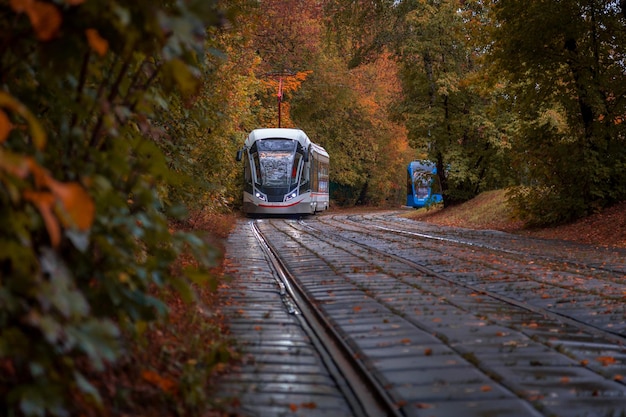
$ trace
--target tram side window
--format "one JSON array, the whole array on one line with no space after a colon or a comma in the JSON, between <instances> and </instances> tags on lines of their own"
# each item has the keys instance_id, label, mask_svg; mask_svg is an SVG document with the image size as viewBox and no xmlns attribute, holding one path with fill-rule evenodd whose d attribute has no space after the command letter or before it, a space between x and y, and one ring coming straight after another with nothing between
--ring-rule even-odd
<instances>
[{"instance_id":1,"label":"tram side window","mask_svg":"<svg viewBox=\"0 0 626 417\"><path fill-rule=\"evenodd\" d=\"M246 156L244 159L244 179L247 185L248 184L252 184L252 174L251 170L250 161L246 154Z\"/></svg>"},{"instance_id":2,"label":"tram side window","mask_svg":"<svg viewBox=\"0 0 626 417\"><path fill-rule=\"evenodd\" d=\"M311 170L310 166L312 165L312 158L308 158L310 162L302 162L302 168L301 173L300 184L301 186L306 184L309 183L311 175Z\"/></svg>"},{"instance_id":3,"label":"tram side window","mask_svg":"<svg viewBox=\"0 0 626 417\"><path fill-rule=\"evenodd\" d=\"M326 193L329 188L329 164L325 162L320 161L319 165L318 174L319 176L318 191Z\"/></svg>"},{"instance_id":4,"label":"tram side window","mask_svg":"<svg viewBox=\"0 0 626 417\"><path fill-rule=\"evenodd\" d=\"M262 180L261 176L259 154L256 152L252 154L255 172L255 181L260 185Z\"/></svg>"},{"instance_id":5,"label":"tram side window","mask_svg":"<svg viewBox=\"0 0 626 417\"><path fill-rule=\"evenodd\" d=\"M318 160L315 158L311 158L311 168L312 176L311 183L312 181L311 187L312 191L316 192L319 191L319 187L318 166Z\"/></svg>"},{"instance_id":6,"label":"tram side window","mask_svg":"<svg viewBox=\"0 0 626 417\"><path fill-rule=\"evenodd\" d=\"M310 160L310 187L311 191L316 192L320 192L324 193L328 192L329 186L329 163L325 161L319 159L318 155L312 153Z\"/></svg>"},{"instance_id":7,"label":"tram side window","mask_svg":"<svg viewBox=\"0 0 626 417\"><path fill-rule=\"evenodd\" d=\"M291 184L293 185L297 184L298 180L298 174L300 162L302 160L302 156L300 153L296 153L293 162L291 177Z\"/></svg>"}]
</instances>

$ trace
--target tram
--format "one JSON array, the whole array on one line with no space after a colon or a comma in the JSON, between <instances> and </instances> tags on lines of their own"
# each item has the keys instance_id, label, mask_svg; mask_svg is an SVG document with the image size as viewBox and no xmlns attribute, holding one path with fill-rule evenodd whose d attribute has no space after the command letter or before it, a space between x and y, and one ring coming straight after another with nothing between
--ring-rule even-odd
<instances>
[{"instance_id":1,"label":"tram","mask_svg":"<svg viewBox=\"0 0 626 417\"><path fill-rule=\"evenodd\" d=\"M237 152L237 161L244 160L244 172L243 211L249 215L289 215L312 214L329 209L329 156L324 148L312 142L303 130L287 128L262 128L253 130L245 140L244 147Z\"/></svg>"},{"instance_id":2,"label":"tram","mask_svg":"<svg viewBox=\"0 0 626 417\"><path fill-rule=\"evenodd\" d=\"M418 160L409 163L407 169L407 200L406 205L410 207L419 208L426 207L438 203L442 201L441 188L436 166L433 162L425 160Z\"/></svg>"}]
</instances>

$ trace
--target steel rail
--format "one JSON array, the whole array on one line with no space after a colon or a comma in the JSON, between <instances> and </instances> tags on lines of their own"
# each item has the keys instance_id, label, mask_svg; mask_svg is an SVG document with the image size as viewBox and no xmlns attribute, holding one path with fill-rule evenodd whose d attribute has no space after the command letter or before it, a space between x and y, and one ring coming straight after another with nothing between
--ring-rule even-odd
<instances>
[{"instance_id":1,"label":"steel rail","mask_svg":"<svg viewBox=\"0 0 626 417\"><path fill-rule=\"evenodd\" d=\"M499 247L482 243L476 243L461 239L457 239L433 234L417 232L399 229L373 224L370 226L399 235L409 236L424 239L478 248L496 252L504 253L509 255L525 257L529 254L518 250L506 249ZM623 271L607 267L603 265L591 266L580 262L564 259L557 258L553 256L534 254L532 256L538 259L553 263L561 263L575 267L593 268L593 269L605 271L612 274L621 274ZM385 220L375 219L370 219L370 222L385 223ZM359 223L354 220L348 220L353 223ZM334 221L341 221L333 217Z\"/></svg>"},{"instance_id":2,"label":"steel rail","mask_svg":"<svg viewBox=\"0 0 626 417\"><path fill-rule=\"evenodd\" d=\"M325 235L332 235L337 238L368 250L382 256L388 257L411 267L420 272L454 285L469 289L478 294L487 296L511 305L518 308L537 314L543 315L568 324L595 335L603 337L619 345L626 345L626 336L620 333L607 330L579 320L575 318L539 307L536 307L518 300L468 284L456 281L413 261L397 255L391 254L370 246L364 244L338 234L327 231L323 231ZM302 221L298 221L300 225L313 231L322 232L321 230L314 227Z\"/></svg>"},{"instance_id":3,"label":"steel rail","mask_svg":"<svg viewBox=\"0 0 626 417\"><path fill-rule=\"evenodd\" d=\"M446 243L450 243L459 246L465 246L482 250L527 258L530 257L540 261L555 264L567 265L574 270L584 268L589 270L600 271L607 273L611 275L619 274L623 275L623 271L610 268L603 266L590 265L583 262L574 261L566 259L561 259L549 256L538 254L531 254L519 251L505 249L494 246L438 236L381 226L375 224L367 225L372 228L381 230L401 236L403 235L419 239L432 240ZM601 294L597 292L580 290L574 289L567 286L562 286L551 282L551 286L574 291L581 293L590 293L598 295L604 298L619 301L623 299L623 295L621 294L615 296L611 295ZM621 282L623 278L611 276L598 276L597 280L613 284L617 282ZM355 227L359 227L359 222L352 220L341 220L333 217L334 222L346 224L349 222ZM546 284L545 282L536 280L531 277L528 278L542 284ZM370 220L373 222L384 222L379 220ZM321 222L325 224L329 224L326 220ZM350 229L344 228L344 230L352 230Z\"/></svg>"},{"instance_id":4,"label":"steel rail","mask_svg":"<svg viewBox=\"0 0 626 417\"><path fill-rule=\"evenodd\" d=\"M296 308L292 311L296 316L315 347L325 365L357 417L400 417L405 415L393 401L382 386L355 356L355 352L351 349L303 289L281 260L279 254L270 242L266 240L254 221L250 223L254 235L278 276L281 288L290 299L289 303Z\"/></svg>"}]
</instances>

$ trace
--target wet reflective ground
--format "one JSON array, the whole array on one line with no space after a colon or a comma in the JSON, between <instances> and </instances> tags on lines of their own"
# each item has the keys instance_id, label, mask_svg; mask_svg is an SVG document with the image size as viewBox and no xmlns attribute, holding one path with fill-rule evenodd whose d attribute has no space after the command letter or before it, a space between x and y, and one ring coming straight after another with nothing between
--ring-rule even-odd
<instances>
[{"instance_id":1,"label":"wet reflective ground","mask_svg":"<svg viewBox=\"0 0 626 417\"><path fill-rule=\"evenodd\" d=\"M321 311L397 406L399 416L626 416L626 350L623 346L626 324L623 299L626 294L626 251L602 249L562 242L527 239L499 232L453 229L407 220L392 212L367 215L325 215L302 219L256 219L256 226ZM272 270L252 234L249 221L241 221L229 241L230 273L239 284L231 314L231 330L250 355L239 373L228 375L223 389L238 400L240 415L355 415L300 324L296 308L285 302Z\"/></svg>"}]
</instances>

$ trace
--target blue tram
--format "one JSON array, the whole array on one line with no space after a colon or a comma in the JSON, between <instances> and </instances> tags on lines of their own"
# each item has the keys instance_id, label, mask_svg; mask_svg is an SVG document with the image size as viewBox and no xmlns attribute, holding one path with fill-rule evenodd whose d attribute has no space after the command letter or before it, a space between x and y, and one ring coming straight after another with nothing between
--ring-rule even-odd
<instances>
[{"instance_id":1,"label":"blue tram","mask_svg":"<svg viewBox=\"0 0 626 417\"><path fill-rule=\"evenodd\" d=\"M407 169L407 200L406 205L410 207L419 208L425 207L442 201L441 188L436 166L433 162L424 160L409 162Z\"/></svg>"},{"instance_id":2,"label":"blue tram","mask_svg":"<svg viewBox=\"0 0 626 417\"><path fill-rule=\"evenodd\" d=\"M252 215L277 215L310 214L329 209L329 156L323 147L313 143L302 130L285 128L264 128L254 130L248 135L243 148L237 154L237 161L244 160L244 171L243 212Z\"/></svg>"}]
</instances>

